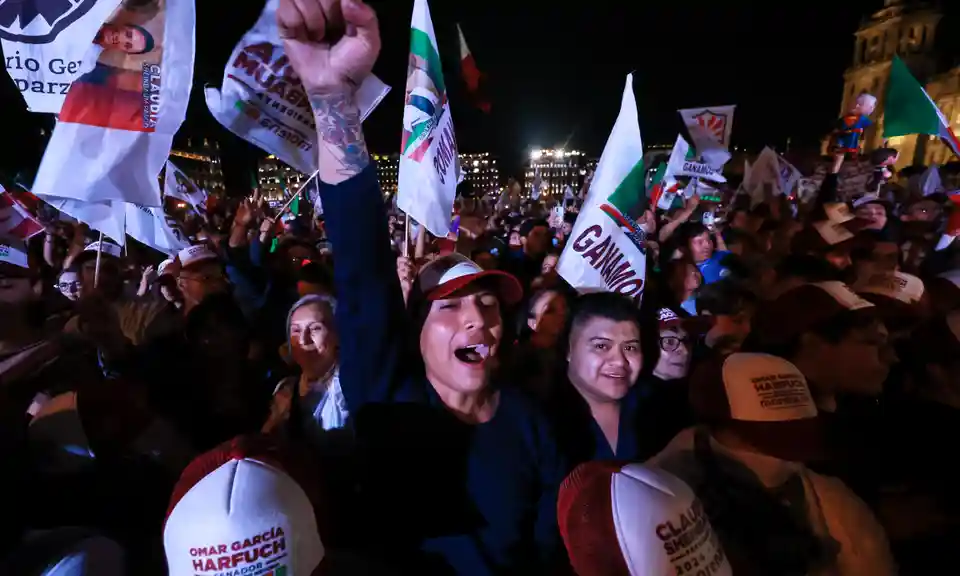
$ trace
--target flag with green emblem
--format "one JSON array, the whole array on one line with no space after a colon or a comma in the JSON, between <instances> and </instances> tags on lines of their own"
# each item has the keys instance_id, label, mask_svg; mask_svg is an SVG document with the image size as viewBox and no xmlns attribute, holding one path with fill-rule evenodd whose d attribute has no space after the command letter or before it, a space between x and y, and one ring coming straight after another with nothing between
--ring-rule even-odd
<instances>
[{"instance_id":1,"label":"flag with green emblem","mask_svg":"<svg viewBox=\"0 0 960 576\"><path fill-rule=\"evenodd\" d=\"M427 0L415 0L411 24L411 36L402 124L401 156L399 166L397 206L424 226L437 237L445 237L449 230L460 171L457 143L435 35Z\"/></svg>"},{"instance_id":2,"label":"flag with green emblem","mask_svg":"<svg viewBox=\"0 0 960 576\"><path fill-rule=\"evenodd\" d=\"M582 209L558 265L558 272L569 284L581 292L611 291L623 294L634 300L639 307L645 285L646 258L644 230L629 215L629 211L641 198L645 198L645 173L643 165L643 150L631 74L627 76L620 113L604 149Z\"/></svg>"}]
</instances>

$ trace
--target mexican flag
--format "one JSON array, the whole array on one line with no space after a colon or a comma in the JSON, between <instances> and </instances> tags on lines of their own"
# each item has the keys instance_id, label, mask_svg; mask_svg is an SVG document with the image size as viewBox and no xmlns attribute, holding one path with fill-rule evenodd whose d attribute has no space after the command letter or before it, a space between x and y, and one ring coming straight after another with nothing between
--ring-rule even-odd
<instances>
[{"instance_id":1,"label":"mexican flag","mask_svg":"<svg viewBox=\"0 0 960 576\"><path fill-rule=\"evenodd\" d=\"M905 63L897 56L893 56L884 107L883 129L885 138L914 134L926 134L940 137L956 156L960 157L960 143L950 126L949 122L923 88L910 72Z\"/></svg>"},{"instance_id":2,"label":"mexican flag","mask_svg":"<svg viewBox=\"0 0 960 576\"><path fill-rule=\"evenodd\" d=\"M467 44L461 28L457 23L457 29L459 38L461 65L461 73L469 93L472 97L476 106L485 113L490 113L491 109L491 103L481 94L481 84L484 79L484 74L480 71L472 54Z\"/></svg>"},{"instance_id":3,"label":"mexican flag","mask_svg":"<svg viewBox=\"0 0 960 576\"><path fill-rule=\"evenodd\" d=\"M411 25L411 39L402 124L401 156L399 166L397 204L399 208L422 224L435 236L444 237L448 234L460 170L457 144L433 26L426 0L415 0Z\"/></svg>"},{"instance_id":4,"label":"mexican flag","mask_svg":"<svg viewBox=\"0 0 960 576\"><path fill-rule=\"evenodd\" d=\"M632 86L632 74L627 76L620 113L605 147L582 209L558 264L558 272L568 283L580 292L608 291L624 294L640 304L645 284L646 256L644 244L646 235L626 211L645 195L642 141L638 121L637 108Z\"/></svg>"}]
</instances>

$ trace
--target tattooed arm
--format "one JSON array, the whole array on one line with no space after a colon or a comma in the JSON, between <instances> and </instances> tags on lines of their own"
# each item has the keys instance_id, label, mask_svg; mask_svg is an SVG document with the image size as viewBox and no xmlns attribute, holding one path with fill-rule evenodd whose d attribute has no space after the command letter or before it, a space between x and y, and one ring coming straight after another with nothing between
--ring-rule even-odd
<instances>
[{"instance_id":1,"label":"tattooed arm","mask_svg":"<svg viewBox=\"0 0 960 576\"><path fill-rule=\"evenodd\" d=\"M319 179L334 186L358 174L369 164L370 158L362 130L359 108L355 103L353 91L348 89L341 91L310 91L308 95L315 117L316 127L319 143Z\"/></svg>"}]
</instances>

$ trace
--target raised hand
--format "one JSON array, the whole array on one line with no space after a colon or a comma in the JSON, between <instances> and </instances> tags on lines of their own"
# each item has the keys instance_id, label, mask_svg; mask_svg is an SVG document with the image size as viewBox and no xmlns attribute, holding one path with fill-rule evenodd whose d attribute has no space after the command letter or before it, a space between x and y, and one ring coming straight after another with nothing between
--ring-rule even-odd
<instances>
[{"instance_id":1,"label":"raised hand","mask_svg":"<svg viewBox=\"0 0 960 576\"><path fill-rule=\"evenodd\" d=\"M356 88L371 71L379 53L381 44L377 19L375 11L361 0L281 0L276 15L286 54L308 93L318 90L327 91L338 91L347 88Z\"/></svg>"},{"instance_id":2,"label":"raised hand","mask_svg":"<svg viewBox=\"0 0 960 576\"><path fill-rule=\"evenodd\" d=\"M371 71L381 45L376 13L361 0L280 0L277 17L286 52L305 89L314 112L319 142L319 178L329 184L337 184L359 173L369 165L370 158L361 127L360 112L353 97L360 83Z\"/></svg>"}]
</instances>

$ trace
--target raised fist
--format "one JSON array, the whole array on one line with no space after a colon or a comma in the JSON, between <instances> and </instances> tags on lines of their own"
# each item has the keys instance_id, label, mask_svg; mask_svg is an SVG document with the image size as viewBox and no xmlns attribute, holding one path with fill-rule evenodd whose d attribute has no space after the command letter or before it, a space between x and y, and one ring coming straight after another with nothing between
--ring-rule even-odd
<instances>
[{"instance_id":1,"label":"raised fist","mask_svg":"<svg viewBox=\"0 0 960 576\"><path fill-rule=\"evenodd\" d=\"M277 20L286 53L307 92L354 90L371 71L380 51L381 43L377 19L375 11L361 0L281 0L277 12Z\"/></svg>"}]
</instances>

